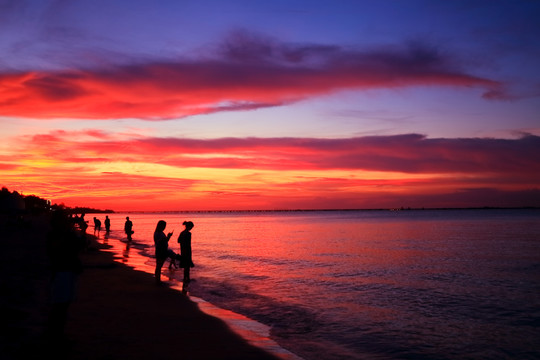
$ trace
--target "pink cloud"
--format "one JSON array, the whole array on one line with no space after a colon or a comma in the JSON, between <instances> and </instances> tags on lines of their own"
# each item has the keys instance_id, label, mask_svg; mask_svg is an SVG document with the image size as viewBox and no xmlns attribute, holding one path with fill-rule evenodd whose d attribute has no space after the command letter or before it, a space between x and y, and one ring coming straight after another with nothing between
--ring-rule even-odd
<instances>
[{"instance_id":1,"label":"pink cloud","mask_svg":"<svg viewBox=\"0 0 540 360\"><path fill-rule=\"evenodd\" d=\"M12 164L0 163L0 170L14 170L18 168L18 165L14 164Z\"/></svg>"},{"instance_id":2,"label":"pink cloud","mask_svg":"<svg viewBox=\"0 0 540 360\"><path fill-rule=\"evenodd\" d=\"M508 174L515 178L520 176L540 178L540 165L536 155L540 147L540 136L526 135L518 139L471 138L445 139L433 139L417 134L360 137L340 139L308 138L224 138L204 140L200 139L166 138L141 138L120 140L103 133L87 133L93 137L83 137L78 133L57 132L26 138L28 149L25 153L36 152L63 161L79 163L103 161L109 159L166 164L178 167L228 168L280 170L322 170L337 169L391 172L441 174L461 173L474 174Z\"/></svg>"},{"instance_id":3,"label":"pink cloud","mask_svg":"<svg viewBox=\"0 0 540 360\"><path fill-rule=\"evenodd\" d=\"M152 120L174 118L223 111L256 109L262 107L279 106L306 98L348 89L392 88L414 86L445 86L478 87L485 89L487 97L492 98L494 93L500 94L500 84L494 81L468 74L432 48L413 46L403 49L383 49L364 51L346 49L335 46L291 46L256 38L244 39L240 36L230 38L223 47L218 57L193 60L150 61L133 64L103 66L102 68L81 68L77 70L0 73L0 115L7 116L43 118L74 118L105 119L133 117Z\"/></svg>"},{"instance_id":4,"label":"pink cloud","mask_svg":"<svg viewBox=\"0 0 540 360\"><path fill-rule=\"evenodd\" d=\"M73 205L88 205L119 209L173 210L178 209L230 209L233 202L236 209L315 208L353 208L497 206L539 206L540 168L536 156L540 147L540 137L528 135L518 139L430 139L420 135L381 136L340 139L293 138L227 138L207 140L196 139L152 138L119 139L119 134L59 131L30 137L17 139L18 149L4 168L2 181L10 188L36 193L55 201ZM219 178L208 180L187 177L179 179L158 175L148 176L106 172L96 173L96 165L110 160L168 165L178 167L197 167L213 169L246 169L233 186L229 183L221 183ZM379 178L362 179L351 175L360 170L380 171ZM337 177L327 170L348 170L350 177ZM410 174L386 177L384 172L401 172ZM280 181L275 181L276 174L284 174ZM47 160L48 167L44 167L40 160ZM35 163L40 168L30 168Z\"/></svg>"},{"instance_id":5,"label":"pink cloud","mask_svg":"<svg viewBox=\"0 0 540 360\"><path fill-rule=\"evenodd\" d=\"M517 139L472 138L468 139L432 139L416 134L361 137L341 139L306 138L241 138L197 139L125 137L121 134L98 131L55 131L45 134L17 138L11 156L2 163L3 180L9 188L38 193L42 196L75 205L86 204L118 209L147 209L150 203L158 209L229 209L232 198L236 208L368 208L405 206L422 207L496 206L539 206L540 165L536 155L540 146L540 137L527 134ZM180 168L193 167L212 169L243 169L234 185L216 180L191 179L186 171L186 178L99 172L99 164L111 161L162 164ZM363 170L380 172L378 177L358 178ZM352 176L342 178L327 170L342 170ZM399 178L384 173L403 172ZM276 174L284 174L276 183Z\"/></svg>"}]
</instances>

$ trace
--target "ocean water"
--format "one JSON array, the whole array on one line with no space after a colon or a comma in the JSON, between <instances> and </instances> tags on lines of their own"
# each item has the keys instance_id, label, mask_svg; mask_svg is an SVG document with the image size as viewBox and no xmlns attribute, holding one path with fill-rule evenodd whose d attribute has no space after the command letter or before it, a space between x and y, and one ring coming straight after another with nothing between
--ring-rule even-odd
<instances>
[{"instance_id":1,"label":"ocean water","mask_svg":"<svg viewBox=\"0 0 540 360\"><path fill-rule=\"evenodd\" d=\"M112 246L118 260L153 274L153 232L158 219L167 221L167 232L175 230L169 247L178 253L177 237L183 229L183 220L193 220L192 241L194 267L188 294L205 306L212 304L230 314L245 327L258 323L279 346L305 359L540 359L540 210L481 210L336 211L189 213L146 213L110 214L112 230L108 239L101 239ZM165 264L162 277L181 288L182 270L169 270ZM133 242L128 245L122 230L126 215L134 222ZM295 358L285 351L282 358ZM217 311L218 316L228 313Z\"/></svg>"}]
</instances>

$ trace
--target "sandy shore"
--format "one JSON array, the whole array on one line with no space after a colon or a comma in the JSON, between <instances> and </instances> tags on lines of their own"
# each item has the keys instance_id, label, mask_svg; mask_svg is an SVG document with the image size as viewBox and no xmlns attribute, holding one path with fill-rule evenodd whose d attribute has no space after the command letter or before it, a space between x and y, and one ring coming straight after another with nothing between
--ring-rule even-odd
<instances>
[{"instance_id":1,"label":"sandy shore","mask_svg":"<svg viewBox=\"0 0 540 360\"><path fill-rule=\"evenodd\" d=\"M2 322L0 348L1 359L21 359L41 357L50 355L56 358L77 359L267 359L276 359L261 349L252 346L230 330L222 320L203 313L194 302L179 292L164 286L156 286L152 275L134 270L114 261L112 254L98 250L102 245L92 241L90 249L81 254L84 270L78 281L77 300L70 306L66 331L66 340L61 346L51 347L44 334L49 308L48 293L50 274L46 252L45 240L48 224L44 217L30 219L25 223L18 226L5 226L2 218L0 260L2 275L1 279L2 296L0 302Z\"/></svg>"}]
</instances>

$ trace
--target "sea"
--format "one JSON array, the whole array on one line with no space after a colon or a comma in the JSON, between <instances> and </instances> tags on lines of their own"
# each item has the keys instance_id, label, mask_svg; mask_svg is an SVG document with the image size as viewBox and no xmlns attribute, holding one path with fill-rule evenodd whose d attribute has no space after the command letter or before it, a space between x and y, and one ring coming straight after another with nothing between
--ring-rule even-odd
<instances>
[{"instance_id":1,"label":"sea","mask_svg":"<svg viewBox=\"0 0 540 360\"><path fill-rule=\"evenodd\" d=\"M194 267L191 272L192 281L183 291L206 312L221 318L246 339L284 359L327 360L346 359L540 359L540 209L449 209L445 210L377 210L125 213L109 214L112 230L108 236L101 230L100 241L109 245L117 261L153 275L154 263L153 231L159 219L167 222L166 232L174 232L168 247L179 253L177 237L183 229L182 221L193 220L192 243ZM163 266L163 277L172 288L182 291L182 269L168 269L168 262ZM133 241L127 242L122 229L127 215L134 223ZM95 214L89 214L89 232L93 232L92 219ZM98 214L102 223L106 215Z\"/></svg>"}]
</instances>

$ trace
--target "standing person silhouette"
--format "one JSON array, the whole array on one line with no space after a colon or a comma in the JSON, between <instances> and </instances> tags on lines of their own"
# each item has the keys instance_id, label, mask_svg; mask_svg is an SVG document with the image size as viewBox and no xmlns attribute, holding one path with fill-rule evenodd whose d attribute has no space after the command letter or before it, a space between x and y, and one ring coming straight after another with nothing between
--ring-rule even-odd
<instances>
[{"instance_id":1,"label":"standing person silhouette","mask_svg":"<svg viewBox=\"0 0 540 360\"><path fill-rule=\"evenodd\" d=\"M155 253L156 259L155 278L156 284L161 284L161 269L169 255L168 247L168 243L172 235L172 232L165 235L164 231L166 227L166 222L163 220L159 220L156 226L154 234Z\"/></svg>"},{"instance_id":2,"label":"standing person silhouette","mask_svg":"<svg viewBox=\"0 0 540 360\"><path fill-rule=\"evenodd\" d=\"M80 230L84 233L86 233L86 230L88 227L87 221L85 219L85 213L82 213L79 219L79 226Z\"/></svg>"},{"instance_id":3,"label":"standing person silhouette","mask_svg":"<svg viewBox=\"0 0 540 360\"><path fill-rule=\"evenodd\" d=\"M101 228L101 221L96 217L94 217L94 236L96 236L96 232L97 232L97 236L99 239Z\"/></svg>"},{"instance_id":4,"label":"standing person silhouette","mask_svg":"<svg viewBox=\"0 0 540 360\"><path fill-rule=\"evenodd\" d=\"M81 232L81 235L84 240L85 244L85 249L88 249L90 244L89 241L89 240L86 235L86 231L88 227L88 224L86 220L85 219L85 213L82 213L79 219L78 225Z\"/></svg>"},{"instance_id":5,"label":"standing person silhouette","mask_svg":"<svg viewBox=\"0 0 540 360\"><path fill-rule=\"evenodd\" d=\"M184 221L183 224L185 228L180 234L178 238L178 243L180 244L181 256L181 265L184 269L184 277L183 281L185 285L191 281L190 276L190 268L194 266L192 259L191 238L191 233L190 231L194 226L193 222L189 221Z\"/></svg>"},{"instance_id":6,"label":"standing person silhouette","mask_svg":"<svg viewBox=\"0 0 540 360\"><path fill-rule=\"evenodd\" d=\"M124 230L127 236L128 241L131 241L132 239L132 234L135 232L131 229L133 228L133 224L129 217L126 217L126 221L124 226Z\"/></svg>"},{"instance_id":7,"label":"standing person silhouette","mask_svg":"<svg viewBox=\"0 0 540 360\"><path fill-rule=\"evenodd\" d=\"M110 220L108 216L107 215L104 221L105 228L107 235L110 231Z\"/></svg>"}]
</instances>

